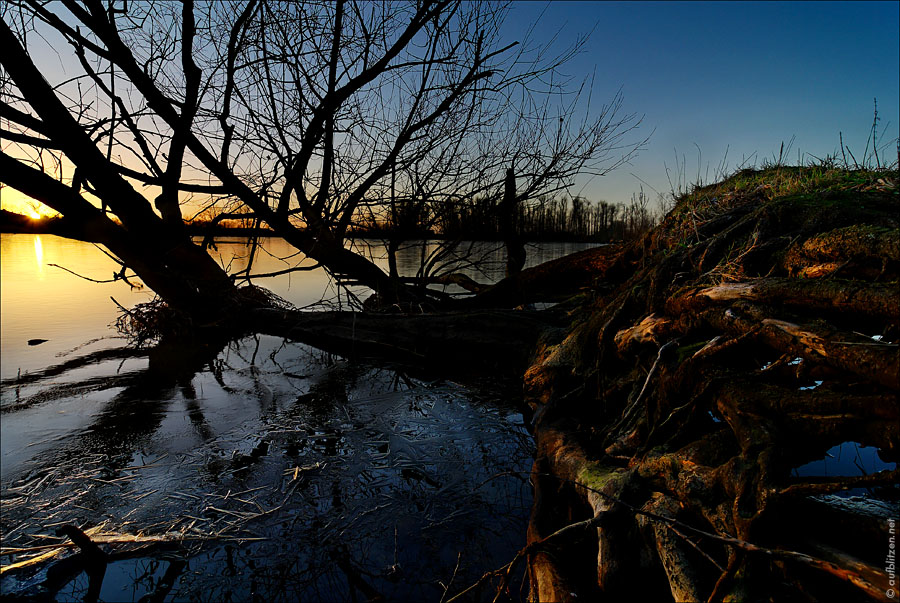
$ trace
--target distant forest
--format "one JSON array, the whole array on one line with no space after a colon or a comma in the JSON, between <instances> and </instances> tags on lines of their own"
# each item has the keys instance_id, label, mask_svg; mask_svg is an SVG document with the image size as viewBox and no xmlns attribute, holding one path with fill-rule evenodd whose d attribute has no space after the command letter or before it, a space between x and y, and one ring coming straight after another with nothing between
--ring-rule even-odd
<instances>
[{"instance_id":1,"label":"distant forest","mask_svg":"<svg viewBox=\"0 0 900 603\"><path fill-rule=\"evenodd\" d=\"M582 241L605 242L627 240L637 237L657 224L665 209L660 206L653 207L647 195L641 190L627 204L588 200L582 197L541 196L536 199L517 204L513 214L512 225L520 239L530 241ZM348 230L348 236L406 240L424 238L435 238L490 241L503 239L503 206L495 197L480 197L468 200L447 202L401 200L380 205L381 213L370 212L358 217ZM272 231L259 225L251 215L244 217L240 212L219 214L206 210L186 225L195 234L269 235ZM33 232L72 236L59 218L32 219L5 210L0 213L0 232Z\"/></svg>"},{"instance_id":2,"label":"distant forest","mask_svg":"<svg viewBox=\"0 0 900 603\"><path fill-rule=\"evenodd\" d=\"M661 207L654 207L645 192L634 193L629 203L612 203L605 201L591 201L579 196L565 197L544 195L517 205L513 213L513 226L520 239L531 241L584 241L605 242L632 239L655 226L664 212ZM373 206L379 209L378 213L371 211L358 216L348 230L348 236L406 240L425 238L476 240L503 240L503 210L501 202L495 197L479 197L475 199L437 202L433 201L388 200ZM213 224L228 232L253 231L255 218L231 214L202 214L189 225L199 230L206 230Z\"/></svg>"},{"instance_id":3,"label":"distant forest","mask_svg":"<svg viewBox=\"0 0 900 603\"><path fill-rule=\"evenodd\" d=\"M518 205L514 217L514 228L521 238L534 241L547 240L586 240L607 241L628 239L647 231L658 222L657 212L652 209L646 195L642 192L633 197L630 203L622 204L599 201L593 202L578 196L570 198L542 196L532 202ZM491 201L477 200L470 204L461 206L457 212L448 212L438 216L438 232L452 238L469 238L490 240L502 238L500 213Z\"/></svg>"},{"instance_id":4,"label":"distant forest","mask_svg":"<svg viewBox=\"0 0 900 603\"><path fill-rule=\"evenodd\" d=\"M634 194L628 204L588 200L582 197L561 197L541 196L534 200L518 204L513 213L513 226L520 239L531 241L582 241L605 242L633 239L656 225L663 212L661 207L652 207L647 195L643 191ZM436 238L474 240L503 240L502 205L494 198L482 197L471 200L440 203L406 201L386 204L381 215L370 213L357 219L347 233L352 237L406 240L422 238ZM242 217L240 213L218 214L203 212L186 226L197 234L222 233L237 235L268 235L272 232L256 224L252 216ZM0 216L0 232L40 232L68 236L62 220L49 218L36 221L4 210Z\"/></svg>"}]
</instances>

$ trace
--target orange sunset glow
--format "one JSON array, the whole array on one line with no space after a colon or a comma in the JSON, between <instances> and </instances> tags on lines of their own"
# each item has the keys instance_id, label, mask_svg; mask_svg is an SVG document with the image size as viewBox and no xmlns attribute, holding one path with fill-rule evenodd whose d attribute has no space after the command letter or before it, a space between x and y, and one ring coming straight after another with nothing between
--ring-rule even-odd
<instances>
[{"instance_id":1,"label":"orange sunset glow","mask_svg":"<svg viewBox=\"0 0 900 603\"><path fill-rule=\"evenodd\" d=\"M9 187L2 187L0 190L0 209L27 216L33 219L38 219L46 217L52 217L58 215L56 211L37 201Z\"/></svg>"}]
</instances>

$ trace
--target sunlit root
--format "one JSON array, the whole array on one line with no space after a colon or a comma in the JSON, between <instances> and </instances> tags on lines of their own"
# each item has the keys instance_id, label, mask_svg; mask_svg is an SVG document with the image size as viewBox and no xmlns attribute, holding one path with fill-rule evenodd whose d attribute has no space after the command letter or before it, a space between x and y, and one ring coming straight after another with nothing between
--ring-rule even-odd
<instances>
[{"instance_id":1,"label":"sunlit root","mask_svg":"<svg viewBox=\"0 0 900 603\"><path fill-rule=\"evenodd\" d=\"M670 337L673 330L673 320L655 314L651 314L643 319L640 323L616 333L614 340L620 355L639 345L649 344L658 346Z\"/></svg>"},{"instance_id":2,"label":"sunlit root","mask_svg":"<svg viewBox=\"0 0 900 603\"><path fill-rule=\"evenodd\" d=\"M690 310L699 310L714 304L726 304L737 300L760 301L770 304L779 303L808 311L817 310L858 313L862 315L895 319L900 318L900 306L898 302L897 283L873 283L861 281L772 278L762 278L753 281L726 283L711 287L691 289L668 301L666 305L667 311L673 315Z\"/></svg>"},{"instance_id":3,"label":"sunlit root","mask_svg":"<svg viewBox=\"0 0 900 603\"><path fill-rule=\"evenodd\" d=\"M790 273L798 276L815 277L830 274L852 263L855 274L863 276L877 276L886 270L896 273L896 266L900 259L900 234L896 229L863 225L852 225L817 234L789 248L784 260L784 268Z\"/></svg>"},{"instance_id":4,"label":"sunlit root","mask_svg":"<svg viewBox=\"0 0 900 603\"><path fill-rule=\"evenodd\" d=\"M900 346L878 342L852 333L842 332L826 326L808 324L802 325L774 318L767 318L765 309L741 303L723 311L711 309L703 313L703 319L713 326L724 331L739 334L753 332L757 338L779 351L792 353L857 375L895 390L900 389Z\"/></svg>"}]
</instances>

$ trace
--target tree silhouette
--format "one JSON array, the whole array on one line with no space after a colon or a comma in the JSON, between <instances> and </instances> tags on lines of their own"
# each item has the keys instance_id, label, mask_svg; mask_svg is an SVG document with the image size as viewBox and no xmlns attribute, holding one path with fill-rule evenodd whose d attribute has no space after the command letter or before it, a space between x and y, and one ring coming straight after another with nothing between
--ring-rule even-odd
<instances>
[{"instance_id":1,"label":"tree silhouette","mask_svg":"<svg viewBox=\"0 0 900 603\"><path fill-rule=\"evenodd\" d=\"M604 174L624 161L641 145L624 140L639 122L631 115L621 116L621 95L595 112L586 102L589 85L571 86L558 71L583 45L581 37L558 56L528 43L505 42L501 36L504 7L447 0L392 4L250 1L242 3L116 3L24 0L7 4L1 29L3 82L0 110L6 144L0 156L2 182L59 211L73 233L92 237L137 274L169 304L203 315L235 298L235 275L227 275L184 230L186 201L264 225L335 275L369 286L387 303L429 295L424 288L413 289L344 245L349 228L366 216L389 214L415 219L426 201L449 215L477 198L500 201L507 169L515 170L514 193L519 201L565 188L580 173ZM64 59L65 76L50 72L48 61L35 59L50 46Z\"/></svg>"}]
</instances>

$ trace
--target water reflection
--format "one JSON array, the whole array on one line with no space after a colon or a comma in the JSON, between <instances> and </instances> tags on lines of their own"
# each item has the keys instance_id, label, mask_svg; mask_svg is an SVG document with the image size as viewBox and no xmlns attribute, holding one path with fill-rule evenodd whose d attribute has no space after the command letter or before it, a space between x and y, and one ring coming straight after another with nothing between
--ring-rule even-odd
<instances>
[{"instance_id":1,"label":"water reflection","mask_svg":"<svg viewBox=\"0 0 900 603\"><path fill-rule=\"evenodd\" d=\"M497 384L463 386L448 382L423 382L406 375L352 363L270 337L252 337L228 346L212 359L196 356L196 374L157 369L153 360L110 398L81 389L78 394L89 422L21 461L4 479L3 544L28 546L36 541L30 535L64 523L87 527L105 520L104 531L174 535L204 539L181 547L177 556L190 571L168 566L158 552L112 562L103 579L100 600L132 600L165 586L178 599L247 600L258 594L266 600L350 600L355 591L371 590L394 600L439 600L459 558L457 578L460 588L478 578L484 570L504 564L522 544L531 488L508 470L528 471L532 448L512 392ZM90 585L83 574L55 587L57 600L81 600ZM4 594L37 588L46 575L3 579ZM142 579L135 578L136 563L152 563ZM38 399L29 409L41 407L40 391L31 390ZM19 411L9 411L3 419L16 421Z\"/></svg>"},{"instance_id":2,"label":"water reflection","mask_svg":"<svg viewBox=\"0 0 900 603\"><path fill-rule=\"evenodd\" d=\"M57 264L84 276L98 280L108 280L120 267L92 244L51 236L1 233L0 238L0 360L0 378L5 379L44 368L87 346L92 350L112 348L122 344L110 327L118 314L110 296L127 308L153 298L152 290L134 290L121 280L108 283L90 282L49 264ZM255 281L299 308L329 299L334 305L345 304L329 275L321 268ZM293 267L310 265L310 261L281 239L263 238L255 255L253 272L274 272ZM504 252L498 244L466 242L455 253L470 252L485 261L480 268L466 267L461 271L478 280L488 282L499 279L503 272ZM223 265L233 269L246 267L251 248L246 239L231 238L218 240L213 255ZM398 267L401 274L410 275L417 273L422 260L438 248L439 242L413 241L398 250ZM571 243L554 243L528 247L528 266L583 249L590 245ZM352 243L357 250L387 269L386 246L379 241L357 240ZM40 346L28 347L27 340L37 338L49 340ZM365 288L353 288L352 293L363 299L367 296Z\"/></svg>"},{"instance_id":3,"label":"water reflection","mask_svg":"<svg viewBox=\"0 0 900 603\"><path fill-rule=\"evenodd\" d=\"M118 266L101 251L90 244L49 235L4 234L0 236L0 369L0 378L5 379L40 370L86 351L96 351L118 347L124 343L109 326L116 318L116 307L111 300L111 296L127 307L150 300L153 292L133 290L121 281L110 283L92 283L48 264L58 264L86 276L99 280L110 279ZM49 340L39 346L27 346L28 340L38 338Z\"/></svg>"},{"instance_id":4,"label":"water reflection","mask_svg":"<svg viewBox=\"0 0 900 603\"><path fill-rule=\"evenodd\" d=\"M38 277L42 281L44 277L44 270L43 247L40 235L34 235L34 246Z\"/></svg>"},{"instance_id":5,"label":"water reflection","mask_svg":"<svg viewBox=\"0 0 900 603\"><path fill-rule=\"evenodd\" d=\"M118 267L93 245L52 237L2 234L0 366L0 465L3 511L0 521L5 547L48 543L37 536L69 524L123 534L152 534L180 541L174 551L120 552L105 570L100 600L135 600L141 597L217 600L347 600L376 593L398 600L439 600L456 567L454 584L461 588L509 560L523 544L531 493L528 483L511 471L529 471L533 449L518 405L521 384L467 384L423 380L398 372L345 361L309 347L265 335L199 349L163 345L149 352L128 350L109 327L117 315L111 296L127 307L151 298L152 292L132 290L122 282L93 284L45 264L56 263L92 278L105 279ZM293 304L303 306L335 295L331 279L322 269L288 274L259 282ZM266 239L256 253L254 271L274 272L306 261L281 240ZM42 593L57 600L82 600L90 587L86 575L75 571ZM2 577L1 593L39 593L48 575L24 573ZM224 241L217 248L222 265L242 266L249 248L244 241ZM400 250L400 271L413 273L434 243ZM552 244L531 255L534 264L578 249ZM355 242L377 261L385 263L383 245ZM480 250L502 267L502 251L486 245ZM27 347L28 338L49 339L41 346ZM471 274L480 280L496 279L498 274Z\"/></svg>"}]
</instances>

